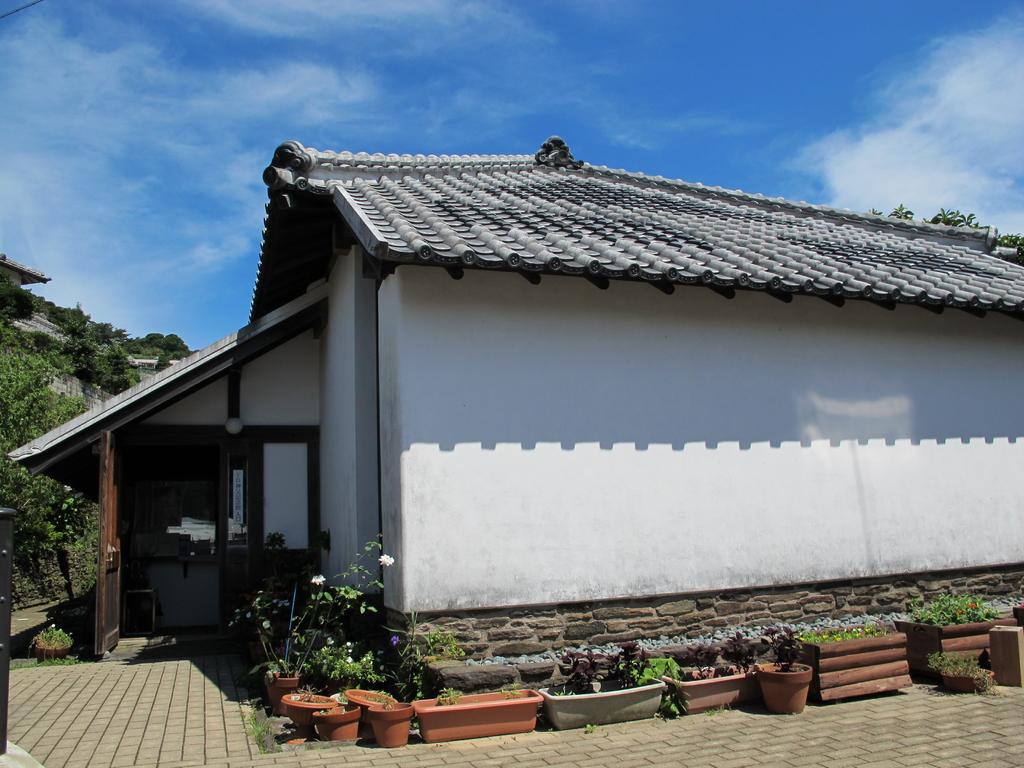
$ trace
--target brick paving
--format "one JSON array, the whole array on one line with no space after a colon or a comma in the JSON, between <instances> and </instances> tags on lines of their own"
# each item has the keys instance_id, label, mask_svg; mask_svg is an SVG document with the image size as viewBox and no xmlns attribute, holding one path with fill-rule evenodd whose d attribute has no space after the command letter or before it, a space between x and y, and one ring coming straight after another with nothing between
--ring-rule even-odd
<instances>
[{"instance_id":1,"label":"brick paving","mask_svg":"<svg viewBox=\"0 0 1024 768\"><path fill-rule=\"evenodd\" d=\"M395 751L351 745L326 745L321 748L260 755L245 732L246 692L233 682L244 669L241 659L224 655L177 661L93 664L12 671L10 738L50 768L149 766L164 768L283 768L349 766L360 768L425 768L515 766L538 768L553 766L677 766L697 768L738 768L745 766L860 768L989 768L1024 765L1024 690L1000 688L997 696L949 695L923 684L897 694L832 705L810 706L801 717L773 716L754 710L698 715L667 722L656 720L599 727L594 733L540 731L525 735L434 745L415 744Z\"/></svg>"}]
</instances>

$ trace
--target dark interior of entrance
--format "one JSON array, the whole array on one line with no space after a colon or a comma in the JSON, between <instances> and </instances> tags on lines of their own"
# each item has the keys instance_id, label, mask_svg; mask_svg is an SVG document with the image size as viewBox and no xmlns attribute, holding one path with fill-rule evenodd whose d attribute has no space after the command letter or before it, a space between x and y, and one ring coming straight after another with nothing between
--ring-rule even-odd
<instances>
[{"instance_id":1,"label":"dark interior of entrance","mask_svg":"<svg viewBox=\"0 0 1024 768\"><path fill-rule=\"evenodd\" d=\"M171 446L132 446L124 451L121 530L124 570L122 579L124 612L122 634L145 634L153 630L213 627L219 624L220 566L223 534L219 526L220 474L220 451L217 445Z\"/></svg>"}]
</instances>

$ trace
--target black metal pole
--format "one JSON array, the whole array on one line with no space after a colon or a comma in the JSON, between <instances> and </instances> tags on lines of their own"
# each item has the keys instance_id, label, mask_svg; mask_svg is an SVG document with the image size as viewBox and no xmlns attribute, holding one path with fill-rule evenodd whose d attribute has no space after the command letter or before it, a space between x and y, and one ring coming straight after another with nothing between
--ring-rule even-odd
<instances>
[{"instance_id":1,"label":"black metal pole","mask_svg":"<svg viewBox=\"0 0 1024 768\"><path fill-rule=\"evenodd\" d=\"M9 705L9 675L11 656L11 604L12 582L13 532L15 509L0 507L0 705L0 755L5 755L7 747L8 713Z\"/></svg>"}]
</instances>

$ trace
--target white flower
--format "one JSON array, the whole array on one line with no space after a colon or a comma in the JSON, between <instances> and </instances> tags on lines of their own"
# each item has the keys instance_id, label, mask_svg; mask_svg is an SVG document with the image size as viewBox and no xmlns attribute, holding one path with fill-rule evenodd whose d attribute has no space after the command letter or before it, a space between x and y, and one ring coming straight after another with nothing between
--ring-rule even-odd
<instances>
[{"instance_id":1,"label":"white flower","mask_svg":"<svg viewBox=\"0 0 1024 768\"><path fill-rule=\"evenodd\" d=\"M347 659L348 664L349 663L353 663L353 659L350 655Z\"/></svg>"},{"instance_id":2,"label":"white flower","mask_svg":"<svg viewBox=\"0 0 1024 768\"><path fill-rule=\"evenodd\" d=\"M326 582L326 578L322 575L318 575L311 578L311 583L316 586L322 586Z\"/></svg>"},{"instance_id":3,"label":"white flower","mask_svg":"<svg viewBox=\"0 0 1024 768\"><path fill-rule=\"evenodd\" d=\"M395 558L387 554L382 554L379 558L379 564L386 568L392 566L395 562Z\"/></svg>"}]
</instances>

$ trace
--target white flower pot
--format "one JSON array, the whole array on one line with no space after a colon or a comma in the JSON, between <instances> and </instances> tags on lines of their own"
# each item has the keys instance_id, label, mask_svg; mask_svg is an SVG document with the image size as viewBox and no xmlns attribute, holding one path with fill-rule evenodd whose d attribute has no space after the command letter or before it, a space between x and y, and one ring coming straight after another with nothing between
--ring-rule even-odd
<instances>
[{"instance_id":1,"label":"white flower pot","mask_svg":"<svg viewBox=\"0 0 1024 768\"><path fill-rule=\"evenodd\" d=\"M601 691L600 683L595 684L596 692L583 694L552 695L547 688L539 691L544 700L545 715L553 727L560 730L578 728L591 724L598 725L650 718L657 714L666 685L661 681L639 687Z\"/></svg>"}]
</instances>

